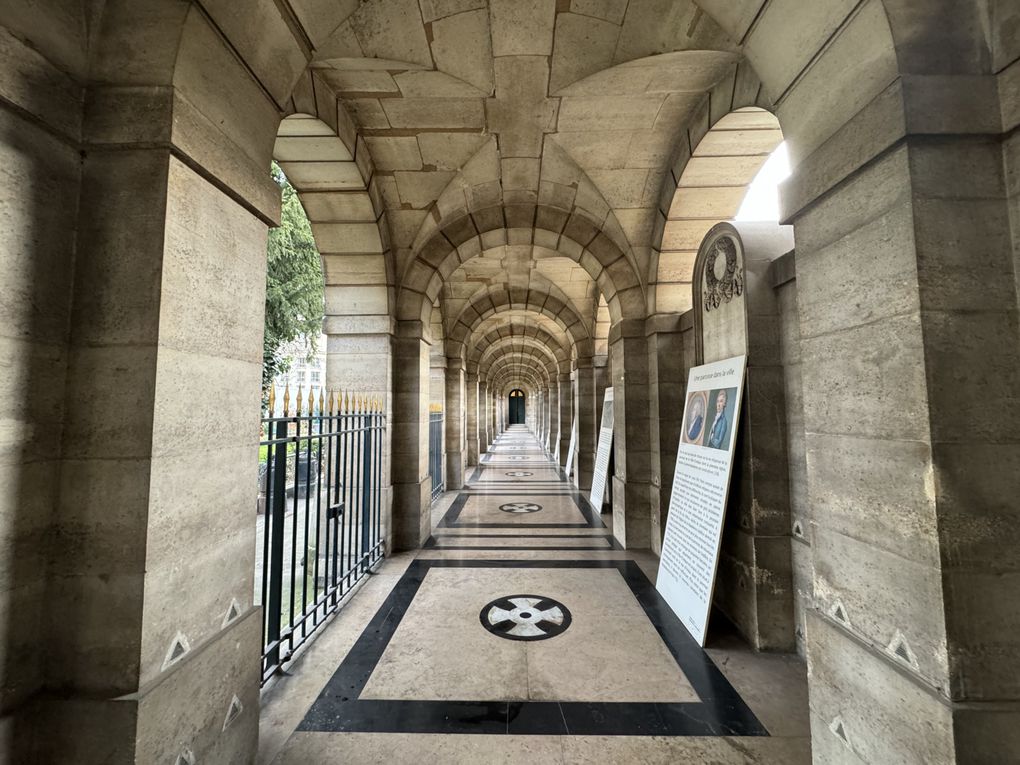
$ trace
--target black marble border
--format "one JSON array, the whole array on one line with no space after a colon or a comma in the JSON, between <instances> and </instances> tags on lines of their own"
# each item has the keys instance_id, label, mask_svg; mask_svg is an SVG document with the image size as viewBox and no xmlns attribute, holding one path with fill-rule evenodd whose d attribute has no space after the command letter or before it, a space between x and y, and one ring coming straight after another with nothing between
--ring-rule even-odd
<instances>
[{"instance_id":1,"label":"black marble border","mask_svg":"<svg viewBox=\"0 0 1020 765\"><path fill-rule=\"evenodd\" d=\"M558 523L459 523L458 519L467 501L472 497L485 496L461 492L455 499L437 525L437 528L473 529L494 528L526 529L557 528L565 529L576 528L607 528L602 518L578 492L547 494L536 492L519 493L528 497L547 496L567 496L573 500L586 522L570 524ZM512 492L491 492L495 496L504 495L511 496L518 493Z\"/></svg>"},{"instance_id":2,"label":"black marble border","mask_svg":"<svg viewBox=\"0 0 1020 765\"><path fill-rule=\"evenodd\" d=\"M412 562L308 711L297 730L303 732L350 732L556 735L768 736L766 729L703 650L696 643L635 562L630 560L520 561L419 559ZM517 568L618 569L700 700L682 703L378 700L358 698L427 574L431 568Z\"/></svg>"},{"instance_id":3,"label":"black marble border","mask_svg":"<svg viewBox=\"0 0 1020 765\"><path fill-rule=\"evenodd\" d=\"M623 550L623 548L612 534L594 534L590 535L568 534L459 534L451 535L430 536L421 549L441 551L472 551L476 550L493 551L520 551L524 552L541 551L559 552L564 551L591 551L602 552ZM548 539L578 539L605 542L605 546L545 546L511 545L473 546L456 545L456 539L472 538L500 540L541 538ZM455 544L440 544L445 541L451 541Z\"/></svg>"}]
</instances>

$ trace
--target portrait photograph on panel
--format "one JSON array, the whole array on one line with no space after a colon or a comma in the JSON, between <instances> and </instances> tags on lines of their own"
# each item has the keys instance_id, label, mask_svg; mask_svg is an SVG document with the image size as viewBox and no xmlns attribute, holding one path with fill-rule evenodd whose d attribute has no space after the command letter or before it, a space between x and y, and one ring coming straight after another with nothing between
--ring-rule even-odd
<instances>
[{"instance_id":1,"label":"portrait photograph on panel","mask_svg":"<svg viewBox=\"0 0 1020 765\"><path fill-rule=\"evenodd\" d=\"M729 448L733 425L737 388L731 388L710 390L708 397L705 433L700 445L715 449L725 450Z\"/></svg>"},{"instance_id":2,"label":"portrait photograph on panel","mask_svg":"<svg viewBox=\"0 0 1020 765\"><path fill-rule=\"evenodd\" d=\"M703 445L708 400L705 391L697 391L689 394L685 408L686 414L682 432L683 443L698 445Z\"/></svg>"}]
</instances>

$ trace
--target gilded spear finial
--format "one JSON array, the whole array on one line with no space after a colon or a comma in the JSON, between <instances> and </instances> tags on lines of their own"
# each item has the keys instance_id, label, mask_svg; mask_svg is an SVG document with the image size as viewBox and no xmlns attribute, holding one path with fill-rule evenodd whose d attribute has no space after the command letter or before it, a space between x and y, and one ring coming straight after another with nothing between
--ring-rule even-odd
<instances>
[{"instance_id":1,"label":"gilded spear finial","mask_svg":"<svg viewBox=\"0 0 1020 765\"><path fill-rule=\"evenodd\" d=\"M334 390L330 389L328 401L329 414L332 415L334 412Z\"/></svg>"},{"instance_id":2,"label":"gilded spear finial","mask_svg":"<svg viewBox=\"0 0 1020 765\"><path fill-rule=\"evenodd\" d=\"M320 387L319 398L319 413L321 417L325 413L325 409L324 404L325 404L324 391L324 387Z\"/></svg>"},{"instance_id":3,"label":"gilded spear finial","mask_svg":"<svg viewBox=\"0 0 1020 765\"><path fill-rule=\"evenodd\" d=\"M290 396L289 387L289 379L285 386L284 396L283 401L283 413L284 417L289 416Z\"/></svg>"},{"instance_id":4,"label":"gilded spear finial","mask_svg":"<svg viewBox=\"0 0 1020 765\"><path fill-rule=\"evenodd\" d=\"M299 384L296 399L296 409L295 413L298 417L302 416L302 407L303 403L302 392L302 388Z\"/></svg>"},{"instance_id":5,"label":"gilded spear finial","mask_svg":"<svg viewBox=\"0 0 1020 765\"><path fill-rule=\"evenodd\" d=\"M268 408L269 416L273 416L275 408L275 383L271 383L269 388L268 399Z\"/></svg>"}]
</instances>

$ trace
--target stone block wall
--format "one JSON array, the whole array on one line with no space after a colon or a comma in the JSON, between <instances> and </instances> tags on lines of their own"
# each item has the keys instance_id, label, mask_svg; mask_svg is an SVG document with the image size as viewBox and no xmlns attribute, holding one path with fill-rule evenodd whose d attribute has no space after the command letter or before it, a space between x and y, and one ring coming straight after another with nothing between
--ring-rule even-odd
<instances>
[{"instance_id":1,"label":"stone block wall","mask_svg":"<svg viewBox=\"0 0 1020 765\"><path fill-rule=\"evenodd\" d=\"M59 490L61 440L77 212L80 192L81 159L77 149L81 94L72 81L56 69L41 54L0 28L0 185L0 389L0 646L0 758L27 737L22 714L44 685L45 660L39 648L47 633L47 563L51 553L51 531Z\"/></svg>"},{"instance_id":2,"label":"stone block wall","mask_svg":"<svg viewBox=\"0 0 1020 765\"><path fill-rule=\"evenodd\" d=\"M786 407L786 439L789 473L789 494L791 529L791 556L795 636L797 651L802 657L806 657L806 615L813 598L813 567L811 553L811 512L807 489L807 476L801 371L800 332L795 275L795 255L791 253L773 262L772 279L779 306L780 357L782 362Z\"/></svg>"}]
</instances>

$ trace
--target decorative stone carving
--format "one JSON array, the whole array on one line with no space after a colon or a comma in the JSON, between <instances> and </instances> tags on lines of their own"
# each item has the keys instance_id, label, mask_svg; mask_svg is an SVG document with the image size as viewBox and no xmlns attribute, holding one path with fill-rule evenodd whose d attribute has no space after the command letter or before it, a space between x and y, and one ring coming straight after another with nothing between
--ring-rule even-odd
<instances>
[{"instance_id":1,"label":"decorative stone carving","mask_svg":"<svg viewBox=\"0 0 1020 765\"><path fill-rule=\"evenodd\" d=\"M742 294L744 285L742 268L739 261L736 241L731 236L725 235L719 237L713 244L705 262L704 275L705 282L704 295L704 310L708 312ZM720 255L724 257L724 261L720 260Z\"/></svg>"}]
</instances>

